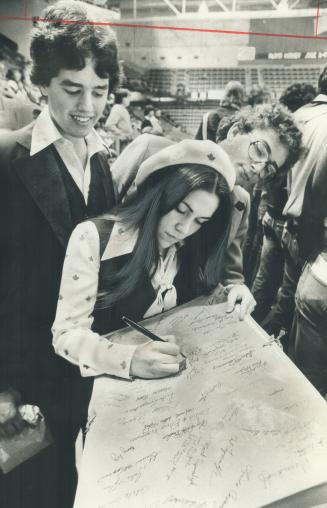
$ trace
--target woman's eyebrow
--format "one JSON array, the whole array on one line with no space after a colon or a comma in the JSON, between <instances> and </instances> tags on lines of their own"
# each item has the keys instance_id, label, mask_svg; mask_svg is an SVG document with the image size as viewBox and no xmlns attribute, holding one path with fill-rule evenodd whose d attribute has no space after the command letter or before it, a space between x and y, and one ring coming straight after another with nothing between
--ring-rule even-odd
<instances>
[{"instance_id":1,"label":"woman's eyebrow","mask_svg":"<svg viewBox=\"0 0 327 508\"><path fill-rule=\"evenodd\" d=\"M185 201L180 202L185 205L189 210L189 211L193 212L194 211L190 205Z\"/></svg>"},{"instance_id":2,"label":"woman's eyebrow","mask_svg":"<svg viewBox=\"0 0 327 508\"><path fill-rule=\"evenodd\" d=\"M187 205L187 207L191 213L194 213L194 211L190 205L185 201L180 202L185 205L186 207ZM206 219L208 220L212 217L202 216L198 218L202 219Z\"/></svg>"}]
</instances>

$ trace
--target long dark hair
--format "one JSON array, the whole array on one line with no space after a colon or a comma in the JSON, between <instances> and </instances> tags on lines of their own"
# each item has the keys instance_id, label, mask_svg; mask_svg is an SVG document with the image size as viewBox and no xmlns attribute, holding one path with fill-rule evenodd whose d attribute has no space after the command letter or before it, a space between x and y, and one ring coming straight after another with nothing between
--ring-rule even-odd
<instances>
[{"instance_id":1,"label":"long dark hair","mask_svg":"<svg viewBox=\"0 0 327 508\"><path fill-rule=\"evenodd\" d=\"M230 226L231 206L230 193L225 178L210 167L194 164L188 164L181 166L169 166L157 171L151 175L139 186L138 191L127 199L124 203L119 205L108 214L103 215L102 218L113 220L134 231L139 230L138 238L130 259L122 268L108 277L104 282L107 291L99 296L96 307L101 308L109 306L126 297L133 291L143 274L147 273L151 279L157 267L159 260L159 250L157 238L157 231L159 222L162 217L177 206L190 192L200 189L216 194L220 200L218 208L210 219L197 232L186 239L183 246L178 254L180 264L186 262L190 264L190 270L189 277L199 289L197 293L209 292L219 283Z\"/></svg>"}]
</instances>

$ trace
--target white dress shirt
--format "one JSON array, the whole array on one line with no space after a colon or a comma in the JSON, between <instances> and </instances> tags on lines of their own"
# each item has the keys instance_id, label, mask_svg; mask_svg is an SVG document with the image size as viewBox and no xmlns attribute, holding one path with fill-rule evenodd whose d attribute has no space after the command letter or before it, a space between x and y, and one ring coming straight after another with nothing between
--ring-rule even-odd
<instances>
[{"instance_id":1,"label":"white dress shirt","mask_svg":"<svg viewBox=\"0 0 327 508\"><path fill-rule=\"evenodd\" d=\"M48 107L46 106L36 120L32 133L30 155L32 156L54 143L55 147L68 170L84 197L85 203L87 204L91 176L90 167L90 160L93 155L98 152L104 150L105 146L99 135L92 129L88 135L84 138L86 143L88 155L85 169L76 153L72 142L62 136L52 120L50 116Z\"/></svg>"},{"instance_id":2,"label":"white dress shirt","mask_svg":"<svg viewBox=\"0 0 327 508\"><path fill-rule=\"evenodd\" d=\"M52 328L53 336L53 345L56 353L79 367L83 377L107 374L130 379L130 364L137 345L120 344L111 342L91 330L93 319L92 314L97 297L98 285L98 276L100 264L99 245L99 236L95 224L91 221L87 221L78 225L73 232L68 245L64 264L56 317ZM160 260L159 266L151 280L156 296L155 300L143 317L149 317L176 306L177 300L176 290L173 281L178 271L177 258L177 248L173 246L168 249L164 259ZM102 261L133 252L137 238L137 232L132 233L126 230L116 223L113 228L110 238L102 257Z\"/></svg>"}]
</instances>

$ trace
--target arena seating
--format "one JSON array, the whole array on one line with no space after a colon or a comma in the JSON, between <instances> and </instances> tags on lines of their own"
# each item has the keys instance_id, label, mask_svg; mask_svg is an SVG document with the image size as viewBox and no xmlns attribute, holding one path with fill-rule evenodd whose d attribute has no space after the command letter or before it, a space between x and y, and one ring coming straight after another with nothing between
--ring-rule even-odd
<instances>
[{"instance_id":1,"label":"arena seating","mask_svg":"<svg viewBox=\"0 0 327 508\"><path fill-rule=\"evenodd\" d=\"M183 83L187 92L206 92L210 90L222 90L230 80L236 80L241 82L248 88L256 84L268 87L270 90L278 95L285 87L294 82L308 82L316 85L321 65L284 66L266 65L265 66L225 68L173 69L151 69L146 74L146 79L150 89L151 90L160 94L175 95L179 83Z\"/></svg>"},{"instance_id":2,"label":"arena seating","mask_svg":"<svg viewBox=\"0 0 327 508\"><path fill-rule=\"evenodd\" d=\"M170 98L168 103L164 101L160 103L160 108L172 126L178 127L180 133L194 137L204 113L209 110L214 108L217 102L210 95L210 91L222 91L230 80L237 80L244 84L247 90L254 85L259 85L268 89L276 99L280 94L290 83L301 82L306 82L316 86L319 74L321 70L321 65L313 64L291 65L279 65L267 63L264 64L231 68L165 69L151 69L142 76L142 80L146 85L147 91L154 96L165 96ZM130 69L126 69L126 77L130 76Z\"/></svg>"},{"instance_id":3,"label":"arena seating","mask_svg":"<svg viewBox=\"0 0 327 508\"><path fill-rule=\"evenodd\" d=\"M198 90L202 91L206 91L214 89L223 89L229 81L234 80L239 81L245 85L245 68L231 68L209 69L203 69L194 69L188 71L189 79L189 87L190 91Z\"/></svg>"},{"instance_id":4,"label":"arena seating","mask_svg":"<svg viewBox=\"0 0 327 508\"><path fill-rule=\"evenodd\" d=\"M149 87L153 92L162 93L168 93L166 92L172 93L172 88L174 81L174 75L176 71L167 69L151 69L148 73L146 77Z\"/></svg>"},{"instance_id":5,"label":"arena seating","mask_svg":"<svg viewBox=\"0 0 327 508\"><path fill-rule=\"evenodd\" d=\"M321 66L304 66L300 67L294 66L288 67L268 67L261 69L262 82L270 89L274 91L278 94L287 87L290 83L301 82L308 82L315 86L316 86L321 69Z\"/></svg>"}]
</instances>

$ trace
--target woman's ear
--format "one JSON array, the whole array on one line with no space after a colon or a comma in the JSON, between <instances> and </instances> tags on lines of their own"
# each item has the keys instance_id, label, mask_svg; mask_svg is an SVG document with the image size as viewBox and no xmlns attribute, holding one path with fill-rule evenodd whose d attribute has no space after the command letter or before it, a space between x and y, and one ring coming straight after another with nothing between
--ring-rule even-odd
<instances>
[{"instance_id":1,"label":"woman's ear","mask_svg":"<svg viewBox=\"0 0 327 508\"><path fill-rule=\"evenodd\" d=\"M227 136L227 140L230 140L234 138L240 132L239 129L239 125L240 124L236 123L232 125L228 131Z\"/></svg>"}]
</instances>

